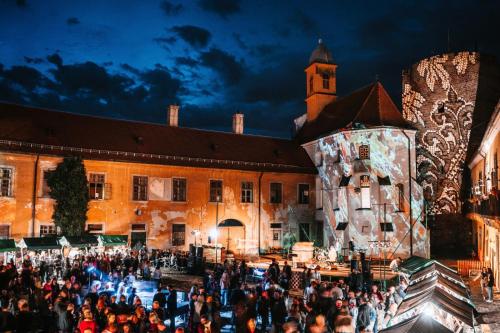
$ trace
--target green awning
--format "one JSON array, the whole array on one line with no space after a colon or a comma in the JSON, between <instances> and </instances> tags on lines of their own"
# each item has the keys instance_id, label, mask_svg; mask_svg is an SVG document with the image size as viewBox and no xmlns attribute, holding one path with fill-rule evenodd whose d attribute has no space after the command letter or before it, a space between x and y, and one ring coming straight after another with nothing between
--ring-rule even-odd
<instances>
[{"instance_id":1,"label":"green awning","mask_svg":"<svg viewBox=\"0 0 500 333\"><path fill-rule=\"evenodd\" d=\"M24 237L19 243L19 247L34 250L60 249L61 247L56 237L38 237L28 238Z\"/></svg>"},{"instance_id":2,"label":"green awning","mask_svg":"<svg viewBox=\"0 0 500 333\"><path fill-rule=\"evenodd\" d=\"M0 239L0 252L11 252L16 251L16 245L14 240L12 239Z\"/></svg>"},{"instance_id":3,"label":"green awning","mask_svg":"<svg viewBox=\"0 0 500 333\"><path fill-rule=\"evenodd\" d=\"M89 247L96 246L98 245L98 241L97 236L93 235L85 235L81 236L64 236L59 239L60 246L64 246L76 248L85 248Z\"/></svg>"},{"instance_id":4,"label":"green awning","mask_svg":"<svg viewBox=\"0 0 500 333\"><path fill-rule=\"evenodd\" d=\"M449 270L453 271L452 269L442 264L438 261L433 259L427 259L422 257L416 256L412 256L406 260L400 265L399 270L403 273L408 274L406 275L411 275L433 264L436 264L446 268Z\"/></svg>"},{"instance_id":5,"label":"green awning","mask_svg":"<svg viewBox=\"0 0 500 333\"><path fill-rule=\"evenodd\" d=\"M127 245L128 243L128 236L126 235L99 235L98 240L100 246L120 246Z\"/></svg>"}]
</instances>

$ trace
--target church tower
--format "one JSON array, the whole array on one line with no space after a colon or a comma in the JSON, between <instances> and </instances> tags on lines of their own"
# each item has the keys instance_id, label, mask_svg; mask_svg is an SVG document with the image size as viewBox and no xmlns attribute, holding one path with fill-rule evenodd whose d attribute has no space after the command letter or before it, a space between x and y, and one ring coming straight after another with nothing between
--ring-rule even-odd
<instances>
[{"instance_id":1,"label":"church tower","mask_svg":"<svg viewBox=\"0 0 500 333\"><path fill-rule=\"evenodd\" d=\"M305 100L307 105L307 121L314 121L324 107L332 102L336 99L336 71L337 65L335 64L331 53L321 39L319 39L317 48L312 52L309 61L309 66L305 69L306 75L306 86L307 96Z\"/></svg>"}]
</instances>

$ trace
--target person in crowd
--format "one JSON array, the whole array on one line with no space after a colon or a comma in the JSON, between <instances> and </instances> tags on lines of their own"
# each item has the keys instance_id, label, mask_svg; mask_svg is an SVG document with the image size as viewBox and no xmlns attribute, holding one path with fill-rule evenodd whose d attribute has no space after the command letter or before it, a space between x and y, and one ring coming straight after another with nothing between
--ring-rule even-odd
<instances>
[{"instance_id":1,"label":"person in crowd","mask_svg":"<svg viewBox=\"0 0 500 333\"><path fill-rule=\"evenodd\" d=\"M491 268L488 268L487 270L486 279L485 283L487 292L487 298L486 302L491 303L493 303L493 288L495 284L494 276L493 272Z\"/></svg>"}]
</instances>

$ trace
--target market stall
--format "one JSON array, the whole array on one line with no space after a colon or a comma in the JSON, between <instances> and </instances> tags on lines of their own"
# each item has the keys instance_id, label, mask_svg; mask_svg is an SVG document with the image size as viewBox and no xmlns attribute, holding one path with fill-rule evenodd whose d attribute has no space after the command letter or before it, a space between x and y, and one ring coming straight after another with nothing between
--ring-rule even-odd
<instances>
[{"instance_id":1,"label":"market stall","mask_svg":"<svg viewBox=\"0 0 500 333\"><path fill-rule=\"evenodd\" d=\"M61 255L61 251L62 249L57 238L55 237L24 237L17 243L17 247L21 249L22 258L27 254L32 260L33 265L38 267L41 260L45 261L50 263L60 259L56 258Z\"/></svg>"},{"instance_id":2,"label":"market stall","mask_svg":"<svg viewBox=\"0 0 500 333\"><path fill-rule=\"evenodd\" d=\"M125 252L128 248L128 235L98 235L98 247L101 252L108 252L123 251Z\"/></svg>"},{"instance_id":3,"label":"market stall","mask_svg":"<svg viewBox=\"0 0 500 333\"><path fill-rule=\"evenodd\" d=\"M97 247L99 243L96 235L83 235L81 236L64 236L59 239L59 243L63 248L64 255L72 258L76 255L82 253L82 251L88 252L88 248Z\"/></svg>"},{"instance_id":4,"label":"market stall","mask_svg":"<svg viewBox=\"0 0 500 333\"><path fill-rule=\"evenodd\" d=\"M0 251L3 255L2 254L3 263L8 263L11 259L15 258L16 246L15 241L12 239L0 239Z\"/></svg>"},{"instance_id":5,"label":"market stall","mask_svg":"<svg viewBox=\"0 0 500 333\"><path fill-rule=\"evenodd\" d=\"M454 270L435 260L418 257L411 257L400 266L400 277L408 282L408 286L405 297L398 307L394 317L390 320L389 327L383 332L435 332L427 329L413 330L420 325L433 325L438 324L453 332L474 332L478 326L476 319L478 314L462 279ZM436 331L441 332L441 326L437 326Z\"/></svg>"}]
</instances>

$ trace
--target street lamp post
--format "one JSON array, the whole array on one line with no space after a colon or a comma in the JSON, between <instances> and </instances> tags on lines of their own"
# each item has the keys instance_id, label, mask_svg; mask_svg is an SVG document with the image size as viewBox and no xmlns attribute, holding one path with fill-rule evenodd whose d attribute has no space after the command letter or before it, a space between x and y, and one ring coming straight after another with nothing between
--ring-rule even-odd
<instances>
[{"instance_id":1,"label":"street lamp post","mask_svg":"<svg viewBox=\"0 0 500 333\"><path fill-rule=\"evenodd\" d=\"M218 195L216 198L216 210L215 229L215 264L217 267L218 259L217 250L218 234L217 230L218 226L218 205L220 200L220 196Z\"/></svg>"}]
</instances>

